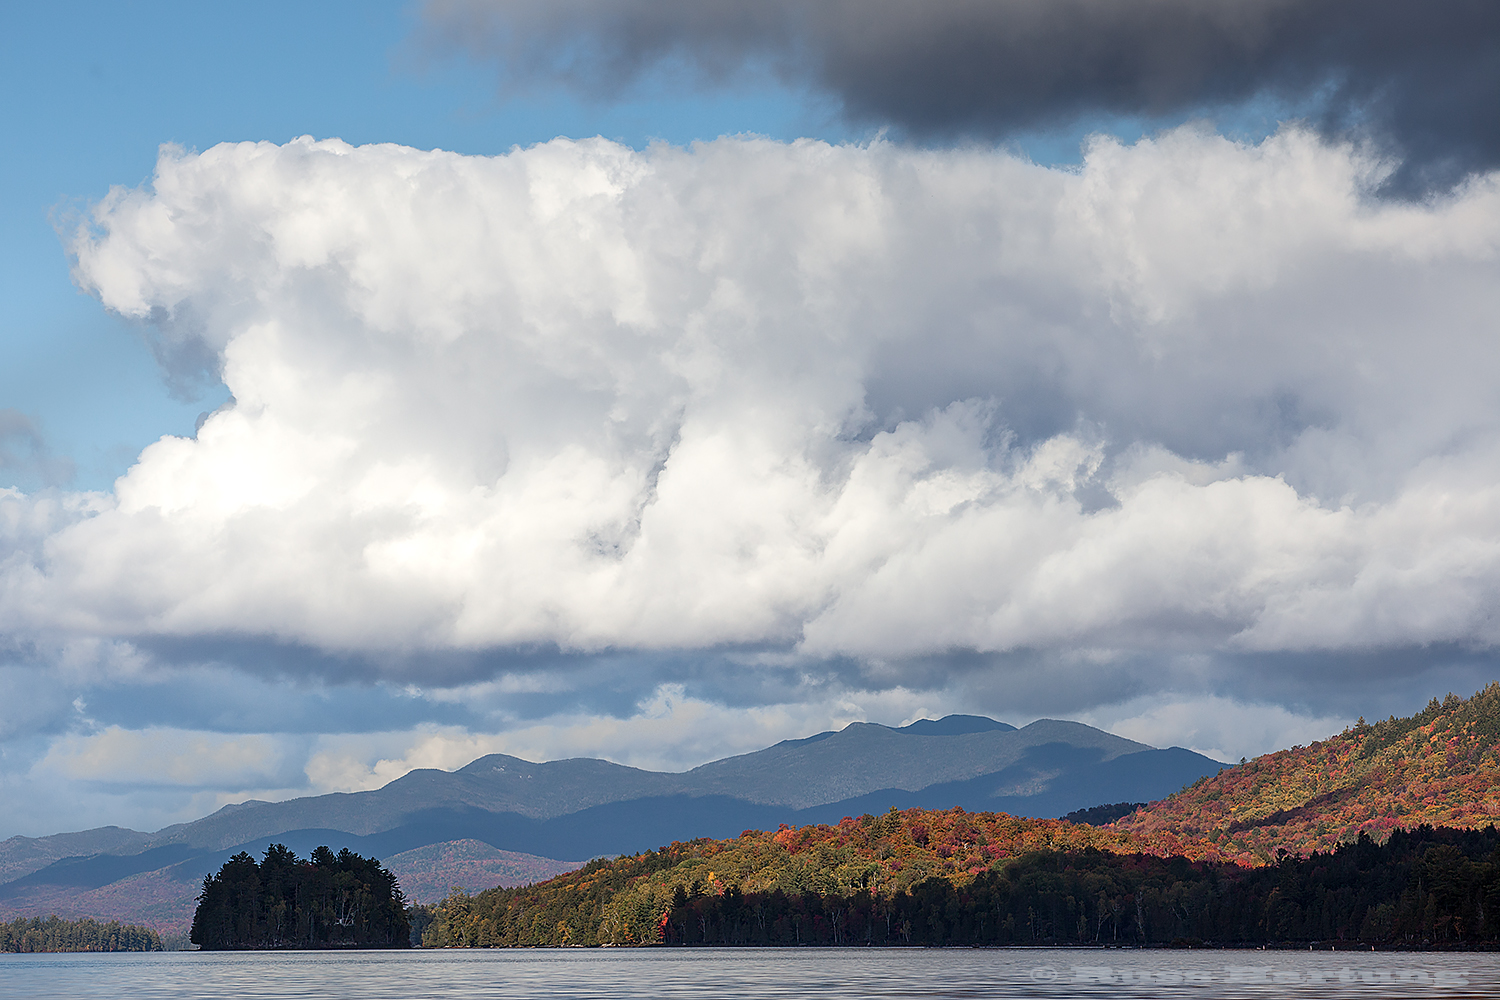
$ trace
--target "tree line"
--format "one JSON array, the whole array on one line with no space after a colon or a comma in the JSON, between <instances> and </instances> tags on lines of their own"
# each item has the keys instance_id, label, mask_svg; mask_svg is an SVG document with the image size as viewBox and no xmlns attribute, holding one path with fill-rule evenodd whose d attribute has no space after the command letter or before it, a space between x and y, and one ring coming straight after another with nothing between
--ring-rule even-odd
<instances>
[{"instance_id":1,"label":"tree line","mask_svg":"<svg viewBox=\"0 0 1500 1000\"><path fill-rule=\"evenodd\" d=\"M1112 823L1149 805L1145 802L1120 802L1111 804L1107 804L1071 811L1060 818L1067 822L1099 826Z\"/></svg>"},{"instance_id":2,"label":"tree line","mask_svg":"<svg viewBox=\"0 0 1500 1000\"><path fill-rule=\"evenodd\" d=\"M746 891L706 879L675 886L667 906L623 914L612 899L652 861L621 872L599 862L593 879L578 880L566 894L504 889L471 897L456 893L434 908L425 946L546 946L602 944L729 945L960 945L1357 943L1405 947L1482 947L1500 943L1500 835L1494 830L1421 829L1395 832L1384 845L1364 836L1331 852L1304 857L1284 854L1276 864L1258 868L1151 855L1119 855L1096 850L1032 852L968 879L930 878L891 894L865 889L849 892Z\"/></svg>"},{"instance_id":3,"label":"tree line","mask_svg":"<svg viewBox=\"0 0 1500 1000\"><path fill-rule=\"evenodd\" d=\"M664 944L890 944L929 945L1181 944L1356 943L1406 947L1484 946L1500 942L1500 841L1492 827L1484 831L1420 829L1395 833L1384 846L1365 836L1332 852L1305 857L1285 855L1277 864L1256 869L1144 855L1036 853L960 887L945 879L931 879L885 900L864 891L853 896L712 894L679 889L660 927Z\"/></svg>"},{"instance_id":4,"label":"tree line","mask_svg":"<svg viewBox=\"0 0 1500 1000\"><path fill-rule=\"evenodd\" d=\"M335 855L328 847L318 847L305 861L280 844L272 844L259 863L245 851L227 861L217 873L204 879L189 939L205 950L290 948L409 947L411 937L404 895L396 878L377 861L343 849Z\"/></svg>"},{"instance_id":5,"label":"tree line","mask_svg":"<svg viewBox=\"0 0 1500 1000\"><path fill-rule=\"evenodd\" d=\"M973 814L958 808L949 810L893 809L881 816L847 817L836 825L819 824L773 831L747 830L736 839L701 838L614 860L597 860L580 869L534 886L488 890L473 897L458 892L436 906L424 941L446 946L570 943L644 944L656 940L660 917L672 902L674 887L699 881L713 893L733 884L742 893L767 893L849 895L863 889L886 898L931 877L964 880L974 873L1038 850L1076 851L1091 847L1114 853L1141 853L1152 846L1111 829L992 813Z\"/></svg>"},{"instance_id":6,"label":"tree line","mask_svg":"<svg viewBox=\"0 0 1500 1000\"><path fill-rule=\"evenodd\" d=\"M54 915L47 918L21 918L8 923L0 923L0 953L80 952L140 952L164 950L164 944L158 932L148 927L111 921L103 924L92 919L65 920Z\"/></svg>"}]
</instances>

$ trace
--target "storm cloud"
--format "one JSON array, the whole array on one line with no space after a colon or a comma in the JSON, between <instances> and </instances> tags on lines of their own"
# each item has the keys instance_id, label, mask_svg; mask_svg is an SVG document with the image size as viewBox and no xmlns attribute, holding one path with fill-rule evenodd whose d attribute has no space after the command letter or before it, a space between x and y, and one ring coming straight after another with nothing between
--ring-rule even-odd
<instances>
[{"instance_id":1,"label":"storm cloud","mask_svg":"<svg viewBox=\"0 0 1500 1000\"><path fill-rule=\"evenodd\" d=\"M888 127L914 139L999 138L1112 114L1157 120L1225 111L1259 99L1284 115L1302 115L1329 134L1347 133L1371 138L1403 165L1387 181L1389 189L1409 193L1450 185L1472 171L1500 164L1500 8L1484 0L1221 0L851 0L732 2L669 0L428 0L424 9L429 44L457 49L497 66L503 86L510 92L556 82L596 99L610 99L659 71L722 84L762 73L833 97L853 122Z\"/></svg>"}]
</instances>

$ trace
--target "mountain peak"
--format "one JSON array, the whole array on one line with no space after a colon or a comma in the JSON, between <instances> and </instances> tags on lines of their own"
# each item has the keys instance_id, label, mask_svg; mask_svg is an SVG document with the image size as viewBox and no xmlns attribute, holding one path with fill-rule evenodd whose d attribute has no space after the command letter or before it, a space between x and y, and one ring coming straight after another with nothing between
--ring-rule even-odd
<instances>
[{"instance_id":1,"label":"mountain peak","mask_svg":"<svg viewBox=\"0 0 1500 1000\"><path fill-rule=\"evenodd\" d=\"M1017 727L982 716L952 714L936 720L922 719L896 729L895 731L927 736L947 736L996 731L1013 731Z\"/></svg>"},{"instance_id":2,"label":"mountain peak","mask_svg":"<svg viewBox=\"0 0 1500 1000\"><path fill-rule=\"evenodd\" d=\"M480 757L457 769L455 773L466 773L500 771L515 769L528 770L540 766L536 763L509 755L500 753L492 753Z\"/></svg>"}]
</instances>

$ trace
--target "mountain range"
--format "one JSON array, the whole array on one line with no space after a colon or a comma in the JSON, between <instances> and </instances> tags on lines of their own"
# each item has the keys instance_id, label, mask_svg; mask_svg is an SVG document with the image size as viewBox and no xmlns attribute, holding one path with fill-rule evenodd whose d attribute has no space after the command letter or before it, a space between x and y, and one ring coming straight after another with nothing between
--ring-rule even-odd
<instances>
[{"instance_id":1,"label":"mountain range","mask_svg":"<svg viewBox=\"0 0 1500 1000\"><path fill-rule=\"evenodd\" d=\"M1451 694L1412 716L1352 725L1339 734L1222 769L1163 799L1137 808L1121 803L1075 811L1071 822L965 811L909 809L722 839L699 839L587 866L541 884L448 898L429 910L423 941L435 946L540 946L651 943L878 943L979 944L1225 941L1420 947L1492 947L1500 933L1495 902L1500 882L1500 682L1466 699Z\"/></svg>"},{"instance_id":2,"label":"mountain range","mask_svg":"<svg viewBox=\"0 0 1500 1000\"><path fill-rule=\"evenodd\" d=\"M201 879L241 849L257 854L276 841L303 855L322 844L383 858L417 902L439 897L455 883L471 890L544 880L596 856L626 854L693 837L731 837L745 830L820 823L897 808L959 808L1049 817L1114 800L1153 801L1222 769L1221 763L1181 748L1157 749L1075 722L1040 720L1020 729L980 716L951 716L898 728L862 723L705 764L682 773L653 772L589 758L535 763L502 754L484 756L453 772L420 768L376 790L231 805L203 818L147 834L115 827L37 838L14 837L0 844L0 913L80 915L148 922L169 933L186 925Z\"/></svg>"}]
</instances>

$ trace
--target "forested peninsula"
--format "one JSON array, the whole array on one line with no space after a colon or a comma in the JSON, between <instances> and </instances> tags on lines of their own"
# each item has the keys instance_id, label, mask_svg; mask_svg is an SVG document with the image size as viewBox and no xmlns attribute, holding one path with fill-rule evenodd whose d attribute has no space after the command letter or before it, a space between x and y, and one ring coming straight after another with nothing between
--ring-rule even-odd
<instances>
[{"instance_id":1,"label":"forested peninsula","mask_svg":"<svg viewBox=\"0 0 1500 1000\"><path fill-rule=\"evenodd\" d=\"M1162 944L1176 943L1371 945L1391 947L1487 947L1500 945L1500 837L1492 823L1500 811L1500 685L1492 684L1467 700L1451 694L1409 718L1358 724L1326 740L1240 763L1147 807L1125 802L1071 814L1072 822L914 809L726 840L697 840L622 859L602 861L536 886L451 896L422 915L427 946L722 944L907 944L911 945Z\"/></svg>"},{"instance_id":2,"label":"forested peninsula","mask_svg":"<svg viewBox=\"0 0 1500 1000\"><path fill-rule=\"evenodd\" d=\"M113 921L103 924L92 919L66 920L53 916L46 918L21 918L8 923L0 923L0 953L101 952L143 952L164 950L163 940L155 929Z\"/></svg>"},{"instance_id":3,"label":"forested peninsula","mask_svg":"<svg viewBox=\"0 0 1500 1000\"><path fill-rule=\"evenodd\" d=\"M269 846L261 863L245 852L233 856L217 874L205 878L189 939L203 950L297 948L399 948L411 945L406 902L397 879L377 861L343 849L335 855L328 847L318 847L306 861L277 843Z\"/></svg>"},{"instance_id":4,"label":"forested peninsula","mask_svg":"<svg viewBox=\"0 0 1500 1000\"><path fill-rule=\"evenodd\" d=\"M1500 832L1429 828L1395 832L1384 845L1364 834L1354 843L1307 857L1285 854L1274 864L1255 868L1138 853L1114 853L1096 844L1067 851L1051 845L1024 852L982 869L943 870L932 858L995 846L985 828L1019 821L1003 816L909 811L772 835L749 833L734 841L693 841L615 861L601 861L537 886L452 895L432 908L423 946L448 947L693 944L700 945L1286 945L1422 947L1485 947L1500 944Z\"/></svg>"}]
</instances>

